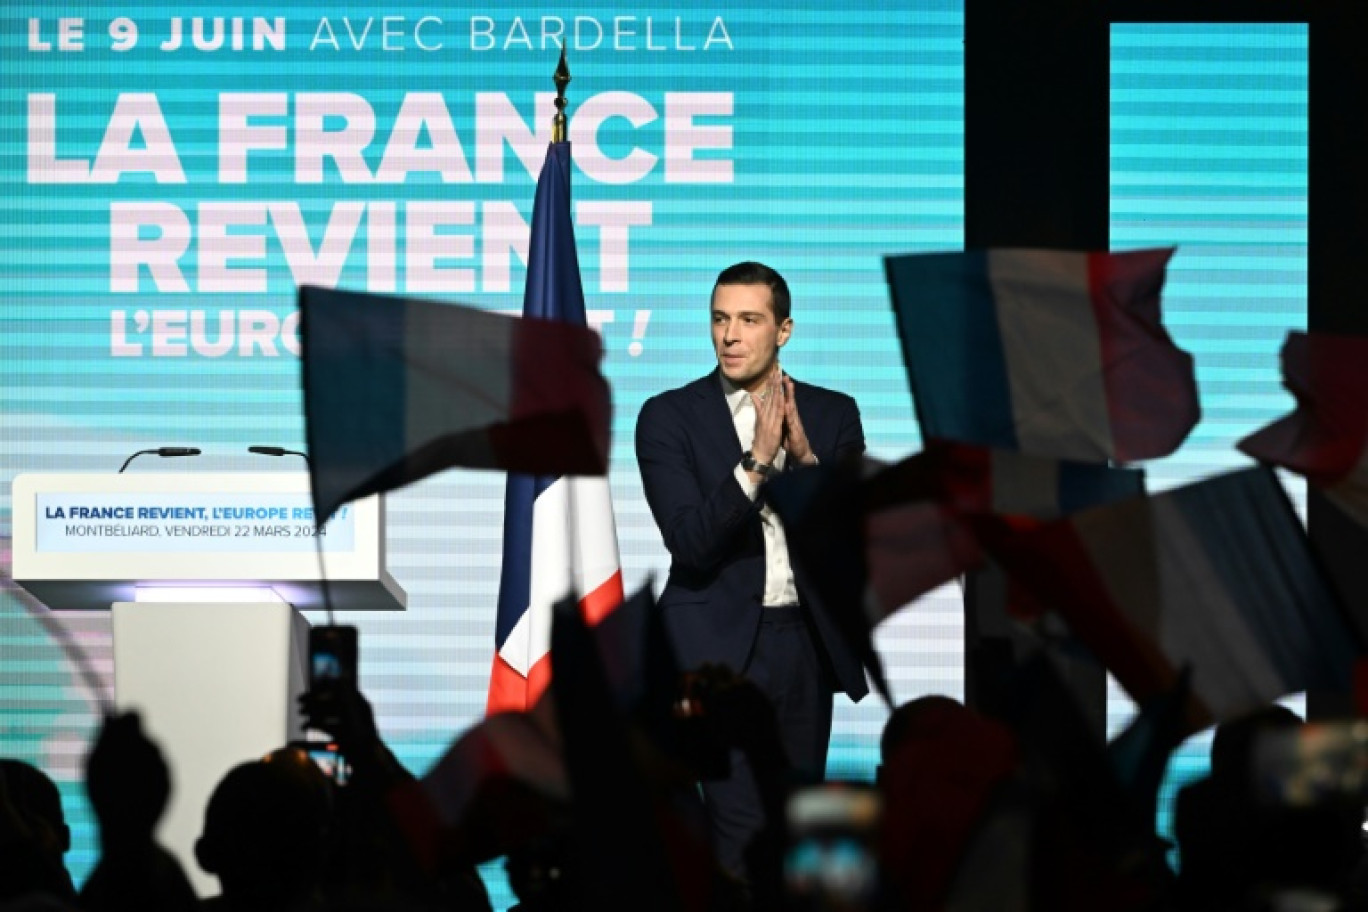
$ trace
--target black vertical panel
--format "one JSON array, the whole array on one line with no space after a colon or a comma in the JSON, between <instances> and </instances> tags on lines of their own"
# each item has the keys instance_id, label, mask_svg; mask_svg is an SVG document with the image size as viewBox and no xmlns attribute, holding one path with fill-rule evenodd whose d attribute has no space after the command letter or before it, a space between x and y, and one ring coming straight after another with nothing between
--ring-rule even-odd
<instances>
[{"instance_id":1,"label":"black vertical panel","mask_svg":"<svg viewBox=\"0 0 1368 912\"><path fill-rule=\"evenodd\" d=\"M1027 247L1103 249L1109 248L1109 27L1106 4L1095 0L965 0L965 247ZM1005 585L998 572L991 570L972 575L965 588L965 690L967 703L993 714L1001 704L1008 675L1022 655L1005 614ZM1073 652L1061 656L1068 681L1099 737L1105 732L1106 704L1105 676L1100 666Z\"/></svg>"},{"instance_id":2,"label":"black vertical panel","mask_svg":"<svg viewBox=\"0 0 1368 912\"><path fill-rule=\"evenodd\" d=\"M1309 27L1309 243L1308 260L1309 326L1314 331L1368 335L1368 182L1368 49L1368 3L1346 2L1321 7Z\"/></svg>"},{"instance_id":3,"label":"black vertical panel","mask_svg":"<svg viewBox=\"0 0 1368 912\"><path fill-rule=\"evenodd\" d=\"M1368 4L1348 1L1319 4L1309 27L1309 217L1308 286L1309 328L1313 331L1368 336L1368 175L1368 55L1364 49L1368 33ZM1361 620L1368 612L1368 533L1313 490L1309 499L1309 532L1318 554L1335 578L1350 610ZM1308 714L1315 719L1352 714L1353 702L1349 694L1308 694Z\"/></svg>"},{"instance_id":4,"label":"black vertical panel","mask_svg":"<svg viewBox=\"0 0 1368 912\"><path fill-rule=\"evenodd\" d=\"M1094 0L965 0L965 243L967 247L1007 246L1106 249L1108 245L1108 161L1109 27L1104 3Z\"/></svg>"}]
</instances>

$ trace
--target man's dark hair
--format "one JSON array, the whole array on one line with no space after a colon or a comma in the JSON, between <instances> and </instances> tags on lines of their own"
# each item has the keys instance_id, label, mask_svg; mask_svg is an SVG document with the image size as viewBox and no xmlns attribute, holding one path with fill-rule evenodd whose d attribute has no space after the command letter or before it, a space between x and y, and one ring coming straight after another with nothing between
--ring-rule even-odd
<instances>
[{"instance_id":1,"label":"man's dark hair","mask_svg":"<svg viewBox=\"0 0 1368 912\"><path fill-rule=\"evenodd\" d=\"M791 299L788 286L784 278L774 269L758 262L746 261L728 267L720 273L714 287L726 285L765 285L771 290L772 310L777 323L781 324L791 316Z\"/></svg>"}]
</instances>

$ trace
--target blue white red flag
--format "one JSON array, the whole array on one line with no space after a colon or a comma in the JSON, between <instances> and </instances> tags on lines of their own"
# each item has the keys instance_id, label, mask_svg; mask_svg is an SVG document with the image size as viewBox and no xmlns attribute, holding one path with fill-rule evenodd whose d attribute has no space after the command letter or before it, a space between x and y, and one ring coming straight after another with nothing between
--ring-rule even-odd
<instances>
[{"instance_id":1,"label":"blue white red flag","mask_svg":"<svg viewBox=\"0 0 1368 912\"><path fill-rule=\"evenodd\" d=\"M299 290L304 401L316 515L327 518L341 504L365 495L393 490L450 467L497 468L513 472L606 472L612 410L608 385L599 372L601 342L589 328L544 320L521 320L464 306L304 286Z\"/></svg>"},{"instance_id":2,"label":"blue white red flag","mask_svg":"<svg viewBox=\"0 0 1368 912\"><path fill-rule=\"evenodd\" d=\"M824 465L783 474L766 485L766 498L783 520L792 554L830 610L830 619L863 661L877 690L893 702L872 637L873 628L920 596L982 564L985 555L972 530L974 517L1010 516L1016 524L1050 521L1086 505L1117 500L1143 491L1143 474L1139 470L1057 460L933 439L926 450L890 467L866 459L862 464Z\"/></svg>"},{"instance_id":3,"label":"blue white red flag","mask_svg":"<svg viewBox=\"0 0 1368 912\"><path fill-rule=\"evenodd\" d=\"M1024 531L1010 531L1008 523L979 521L977 525L992 556L1045 607L1057 613L1139 703L1172 689L1183 666L1192 667L1190 729L1242 714L1282 696L1311 689L1348 693L1362 648L1338 598L1321 573L1300 522L1272 470L1260 467L1222 475L1154 496L1131 498Z\"/></svg>"},{"instance_id":4,"label":"blue white red flag","mask_svg":"<svg viewBox=\"0 0 1368 912\"><path fill-rule=\"evenodd\" d=\"M1053 459L941 440L928 440L925 450L891 466L866 459L861 466L826 466L782 476L766 485L767 498L782 518L798 557L813 562L809 571L830 604L863 605L870 625L878 624L920 596L982 564L985 557L970 524L975 516L1005 516L1047 522L1088 507L1137 495L1143 491L1142 471ZM831 559L839 541L864 548L862 556L844 568Z\"/></svg>"},{"instance_id":5,"label":"blue white red flag","mask_svg":"<svg viewBox=\"0 0 1368 912\"><path fill-rule=\"evenodd\" d=\"M607 477L509 475L506 488L502 565L496 625L496 644L486 712L529 710L550 681L550 637L553 606L568 595L577 598L587 622L594 624L624 600L614 519ZM538 181L533 212L523 316L586 326L586 312L571 217L571 145L562 141L551 144Z\"/></svg>"},{"instance_id":6,"label":"blue white red flag","mask_svg":"<svg viewBox=\"0 0 1368 912\"><path fill-rule=\"evenodd\" d=\"M984 556L969 527L971 516L993 515L1047 522L1089 507L1137 495L1143 491L1143 473L1134 469L1120 469L1088 463L1072 462L946 441L929 440L925 450L864 480L866 507L863 532L868 587L865 603L872 622L878 623L923 594L983 564Z\"/></svg>"},{"instance_id":7,"label":"blue white red flag","mask_svg":"<svg viewBox=\"0 0 1368 912\"><path fill-rule=\"evenodd\" d=\"M1179 446L1200 417L1193 359L1174 345L1161 323L1160 294L1172 248L1121 253L995 249L958 253L889 257L884 261L923 437L954 440L1060 459L1129 462L1166 456Z\"/></svg>"}]
</instances>

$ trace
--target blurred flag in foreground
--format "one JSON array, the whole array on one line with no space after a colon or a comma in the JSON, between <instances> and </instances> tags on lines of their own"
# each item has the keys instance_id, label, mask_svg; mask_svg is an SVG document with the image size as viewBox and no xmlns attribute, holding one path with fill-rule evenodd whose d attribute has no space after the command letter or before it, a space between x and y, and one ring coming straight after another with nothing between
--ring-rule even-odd
<instances>
[{"instance_id":1,"label":"blurred flag in foreground","mask_svg":"<svg viewBox=\"0 0 1368 912\"><path fill-rule=\"evenodd\" d=\"M553 654L558 673L530 712L492 714L462 735L421 781L401 784L388 795L390 808L421 864L432 871L449 859L493 858L533 839L558 835L569 821L575 837L568 844L580 888L631 897L639 908L707 908L711 855L661 800L651 777L674 767L660 751L675 747L658 739L671 722L680 676L667 635L648 585L594 626L587 623L574 600L561 601L553 613ZM580 898L585 908L617 907L601 894Z\"/></svg>"},{"instance_id":2,"label":"blurred flag in foreground","mask_svg":"<svg viewBox=\"0 0 1368 912\"><path fill-rule=\"evenodd\" d=\"M872 631L878 624L919 597L981 565L985 557L968 521L975 515L1006 515L1044 521L1067 515L1083 506L1117 500L1142 491L1143 475L1140 471L1063 461L945 441L929 441L926 450L890 467L869 461L856 465L822 466L782 475L766 486L766 496L782 519L797 560L812 580L834 622L864 661L881 693L885 689L880 661L873 647Z\"/></svg>"},{"instance_id":3,"label":"blurred flag in foreground","mask_svg":"<svg viewBox=\"0 0 1368 912\"><path fill-rule=\"evenodd\" d=\"M513 846L544 834L569 800L570 785L553 726L548 726L542 713L502 713L484 719L463 733L422 779L403 782L388 795L389 807L420 863L432 871L450 857L488 859L504 854Z\"/></svg>"},{"instance_id":4,"label":"blurred flag in foreground","mask_svg":"<svg viewBox=\"0 0 1368 912\"><path fill-rule=\"evenodd\" d=\"M1358 523L1368 527L1368 338L1292 331L1280 351L1284 384L1296 399L1296 410L1241 441L1238 448L1257 460L1297 472Z\"/></svg>"},{"instance_id":5,"label":"blurred flag in foreground","mask_svg":"<svg viewBox=\"0 0 1368 912\"><path fill-rule=\"evenodd\" d=\"M519 469L508 477L505 498L503 552L495 633L495 647L487 703L487 713L530 709L547 685L551 674L549 659L552 607L568 595L577 600L586 618L593 624L621 602L624 595L613 510L607 478L570 477L570 469ZM571 144L551 143L536 187L524 298L524 319L555 321L573 331L589 333L570 210Z\"/></svg>"},{"instance_id":6,"label":"blurred flag in foreground","mask_svg":"<svg viewBox=\"0 0 1368 912\"><path fill-rule=\"evenodd\" d=\"M863 525L869 585L876 624L915 598L981 564L984 557L968 528L967 517L996 514L1046 522L1093 506L1133 496L1143 491L1143 471L1046 458L947 441L931 440L924 451L868 477L863 483L865 511Z\"/></svg>"},{"instance_id":7,"label":"blurred flag in foreground","mask_svg":"<svg viewBox=\"0 0 1368 912\"><path fill-rule=\"evenodd\" d=\"M1160 294L1172 248L1117 253L1041 250L991 249L954 253L889 257L884 261L923 437L955 440L1062 459L1129 462L1169 455L1186 437L1200 416L1192 357L1175 346L1161 323Z\"/></svg>"},{"instance_id":8,"label":"blurred flag in foreground","mask_svg":"<svg viewBox=\"0 0 1368 912\"><path fill-rule=\"evenodd\" d=\"M553 652L557 670L550 686L562 735L564 763L572 784L571 821L576 837L569 850L580 890L574 908L677 909L709 907L704 900L711 857L699 839L693 852L681 853L682 845L670 835L680 833L645 773L639 754L632 749L632 725L616 708L618 700L611 673L605 668L602 642L575 607L556 608L553 624Z\"/></svg>"},{"instance_id":9,"label":"blurred flag in foreground","mask_svg":"<svg viewBox=\"0 0 1368 912\"><path fill-rule=\"evenodd\" d=\"M1311 689L1348 692L1361 647L1311 554L1309 542L1280 484L1269 469L1253 468L1216 477L1155 496L1136 498L1083 512L1037 528L1020 530L999 519L976 523L991 554L1042 605L1060 614L1078 639L1087 645L1139 703L1173 688L1179 668L1192 668L1190 730L1235 716L1290 693Z\"/></svg>"},{"instance_id":10,"label":"blurred flag in foreground","mask_svg":"<svg viewBox=\"0 0 1368 912\"><path fill-rule=\"evenodd\" d=\"M498 315L463 306L307 287L300 289L303 392L315 511L320 522L342 504L357 497L392 490L451 466L602 475L606 471L611 408L608 384L598 370L602 351L597 335L586 328Z\"/></svg>"}]
</instances>

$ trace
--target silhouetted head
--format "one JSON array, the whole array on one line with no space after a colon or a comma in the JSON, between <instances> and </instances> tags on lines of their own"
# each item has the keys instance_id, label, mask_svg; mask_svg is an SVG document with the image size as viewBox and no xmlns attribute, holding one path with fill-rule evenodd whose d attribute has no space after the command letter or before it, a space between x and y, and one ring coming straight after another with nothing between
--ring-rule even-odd
<instances>
[{"instance_id":1,"label":"silhouetted head","mask_svg":"<svg viewBox=\"0 0 1368 912\"><path fill-rule=\"evenodd\" d=\"M880 837L880 857L895 891L906 908L939 908L959 860L997 788L1015 774L1019 754L1012 733L1003 723L986 717L946 696L927 696L899 707L890 717L880 742L883 759L878 772L878 787L885 801Z\"/></svg>"},{"instance_id":2,"label":"silhouetted head","mask_svg":"<svg viewBox=\"0 0 1368 912\"><path fill-rule=\"evenodd\" d=\"M926 737L928 731L932 732L960 717L973 717L973 712L959 702L945 695L927 695L899 705L890 715L885 724L880 739L880 768L889 761L906 739L916 736Z\"/></svg>"},{"instance_id":3,"label":"silhouetted head","mask_svg":"<svg viewBox=\"0 0 1368 912\"><path fill-rule=\"evenodd\" d=\"M304 750L285 748L257 761L242 764L229 771L216 787L206 808L204 830L194 849L201 868L219 878L226 898L232 901L246 901L262 908L298 900L317 888L331 839L333 815L331 784Z\"/></svg>"},{"instance_id":4,"label":"silhouetted head","mask_svg":"<svg viewBox=\"0 0 1368 912\"><path fill-rule=\"evenodd\" d=\"M22 761L11 759L0 759L0 776L4 777L10 800L23 821L29 826L42 849L57 860L70 849L70 831L64 817L59 790L53 781L38 768Z\"/></svg>"},{"instance_id":5,"label":"silhouetted head","mask_svg":"<svg viewBox=\"0 0 1368 912\"><path fill-rule=\"evenodd\" d=\"M1304 722L1296 713L1278 704L1272 704L1222 723L1215 729L1210 754L1212 776L1225 782L1249 784L1252 774L1251 765L1255 745L1260 734L1300 727Z\"/></svg>"},{"instance_id":6,"label":"silhouetted head","mask_svg":"<svg viewBox=\"0 0 1368 912\"><path fill-rule=\"evenodd\" d=\"M1296 714L1280 705L1270 705L1219 725L1212 740L1210 776L1187 785L1179 792L1173 820L1181 859L1180 885L1193 908L1253 908L1243 904L1248 896L1265 898L1280 890L1294 888L1333 893L1344 888L1362 855L1362 803L1333 793L1312 804L1280 803L1256 788L1254 772L1256 745L1265 734L1294 731L1304 724Z\"/></svg>"},{"instance_id":7,"label":"silhouetted head","mask_svg":"<svg viewBox=\"0 0 1368 912\"><path fill-rule=\"evenodd\" d=\"M170 775L159 748L143 733L139 717L132 713L107 718L99 736L87 759L86 772L86 789L101 830L101 837L106 847L117 844L123 846L152 841L153 832L165 809L171 792Z\"/></svg>"}]
</instances>

